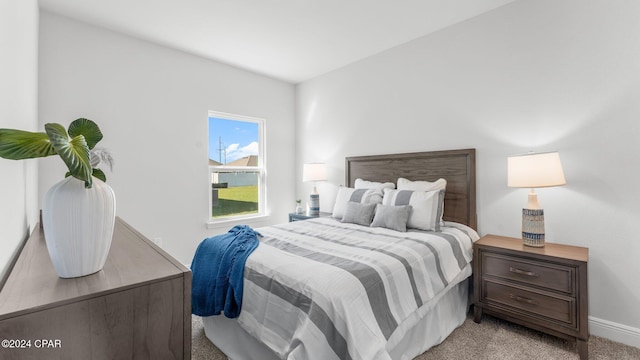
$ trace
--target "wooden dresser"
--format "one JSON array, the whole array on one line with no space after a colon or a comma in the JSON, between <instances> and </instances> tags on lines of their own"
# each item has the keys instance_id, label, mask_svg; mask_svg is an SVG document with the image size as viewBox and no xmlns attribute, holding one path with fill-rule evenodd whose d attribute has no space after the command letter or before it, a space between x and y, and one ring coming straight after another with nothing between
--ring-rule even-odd
<instances>
[{"instance_id":1,"label":"wooden dresser","mask_svg":"<svg viewBox=\"0 0 640 360\"><path fill-rule=\"evenodd\" d=\"M58 277L50 260L41 228L36 228L26 244L0 292L0 359L191 359L191 272L121 219L117 217L110 252L103 270L85 277L64 279Z\"/></svg>"},{"instance_id":2,"label":"wooden dresser","mask_svg":"<svg viewBox=\"0 0 640 360\"><path fill-rule=\"evenodd\" d=\"M541 248L524 246L521 239L490 235L486 235L474 244L474 321L480 322L483 312L534 329L576 342L579 355L582 360L588 359L588 305L587 272L588 252L587 248L550 243Z\"/></svg>"}]
</instances>

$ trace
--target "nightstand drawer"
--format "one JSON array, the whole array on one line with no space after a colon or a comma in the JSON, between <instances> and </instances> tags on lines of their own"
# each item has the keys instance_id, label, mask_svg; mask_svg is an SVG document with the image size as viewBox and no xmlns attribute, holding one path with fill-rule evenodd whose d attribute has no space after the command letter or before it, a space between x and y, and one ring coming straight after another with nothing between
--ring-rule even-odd
<instances>
[{"instance_id":1,"label":"nightstand drawer","mask_svg":"<svg viewBox=\"0 0 640 360\"><path fill-rule=\"evenodd\" d=\"M485 276L494 276L499 278L512 280L527 284L539 286L544 288L563 292L570 295L575 294L574 283L574 268L566 266L543 263L528 260L499 254L483 252L483 272Z\"/></svg>"},{"instance_id":2,"label":"nightstand drawer","mask_svg":"<svg viewBox=\"0 0 640 360\"><path fill-rule=\"evenodd\" d=\"M537 317L542 316L565 323L574 327L576 324L574 311L575 307L575 299L559 295L545 294L528 290L528 289L491 281L485 279L483 297L485 301L529 312L531 316Z\"/></svg>"}]
</instances>

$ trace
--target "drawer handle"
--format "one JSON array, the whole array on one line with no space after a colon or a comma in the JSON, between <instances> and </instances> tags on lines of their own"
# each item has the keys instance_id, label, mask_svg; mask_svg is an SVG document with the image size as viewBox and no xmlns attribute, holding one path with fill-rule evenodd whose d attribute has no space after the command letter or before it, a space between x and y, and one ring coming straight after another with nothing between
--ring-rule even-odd
<instances>
[{"instance_id":1,"label":"drawer handle","mask_svg":"<svg viewBox=\"0 0 640 360\"><path fill-rule=\"evenodd\" d=\"M536 303L534 300L527 298L526 298L512 294L510 294L510 298L520 302L524 302L529 304L536 305Z\"/></svg>"},{"instance_id":2,"label":"drawer handle","mask_svg":"<svg viewBox=\"0 0 640 360\"><path fill-rule=\"evenodd\" d=\"M509 271L517 274L530 276L534 277L538 277L539 275L534 272L521 270L516 268L510 267Z\"/></svg>"}]
</instances>

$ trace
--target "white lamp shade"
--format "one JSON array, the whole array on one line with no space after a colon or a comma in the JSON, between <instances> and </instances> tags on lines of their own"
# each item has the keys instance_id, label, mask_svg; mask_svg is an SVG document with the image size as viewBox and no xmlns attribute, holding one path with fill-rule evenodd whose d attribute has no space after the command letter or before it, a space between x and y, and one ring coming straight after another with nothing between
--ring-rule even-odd
<instances>
[{"instance_id":1,"label":"white lamp shade","mask_svg":"<svg viewBox=\"0 0 640 360\"><path fill-rule=\"evenodd\" d=\"M537 153L518 155L508 157L508 187L514 187L530 188L547 187L565 185L566 182L558 152L549 152L547 153Z\"/></svg>"},{"instance_id":2,"label":"white lamp shade","mask_svg":"<svg viewBox=\"0 0 640 360\"><path fill-rule=\"evenodd\" d=\"M325 164L321 163L311 163L307 164L304 164L303 169L303 182L319 181L323 181L327 180L326 169Z\"/></svg>"}]
</instances>

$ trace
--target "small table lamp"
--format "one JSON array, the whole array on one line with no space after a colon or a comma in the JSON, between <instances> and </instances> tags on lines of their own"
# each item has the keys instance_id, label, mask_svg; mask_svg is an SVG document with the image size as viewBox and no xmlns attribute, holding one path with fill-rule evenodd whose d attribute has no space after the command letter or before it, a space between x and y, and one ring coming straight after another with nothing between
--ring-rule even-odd
<instances>
[{"instance_id":1,"label":"small table lamp","mask_svg":"<svg viewBox=\"0 0 640 360\"><path fill-rule=\"evenodd\" d=\"M323 181L327 180L325 164L321 163L310 163L308 164L304 164L303 169L303 182L309 182L313 181L314 185L312 193L310 194L309 209L309 215L314 216L318 216L320 207L319 202L319 195L317 191L316 184L317 181Z\"/></svg>"},{"instance_id":2,"label":"small table lamp","mask_svg":"<svg viewBox=\"0 0 640 360\"><path fill-rule=\"evenodd\" d=\"M523 209L522 230L522 236L524 245L536 247L544 247L545 236L544 221L544 210L540 208L534 188L543 187L552 187L566 184L566 182L558 152L549 152L547 153L534 153L510 156L508 158L508 187L514 187L531 188L528 198L528 205Z\"/></svg>"}]
</instances>

